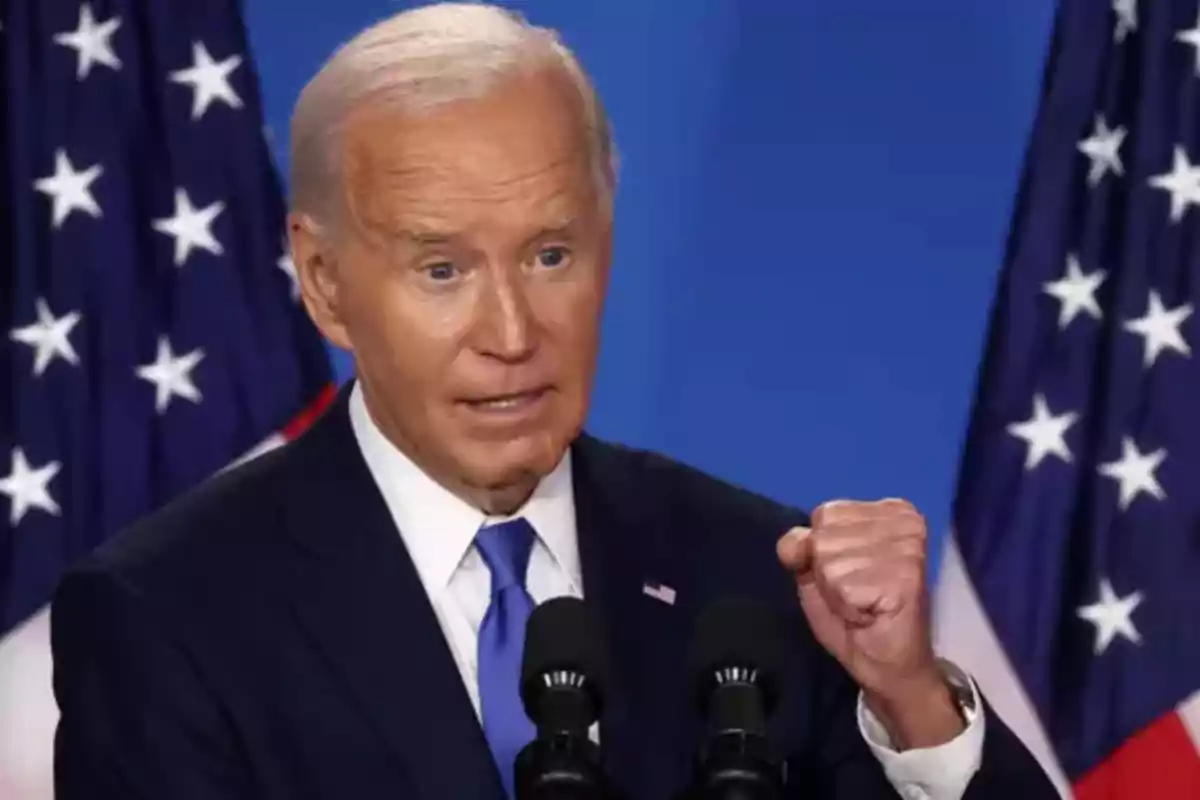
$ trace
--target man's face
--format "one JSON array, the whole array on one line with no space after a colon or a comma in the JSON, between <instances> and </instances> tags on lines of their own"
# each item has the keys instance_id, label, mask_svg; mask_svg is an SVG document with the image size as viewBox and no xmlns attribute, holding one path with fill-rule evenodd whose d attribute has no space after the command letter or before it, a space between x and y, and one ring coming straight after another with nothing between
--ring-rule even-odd
<instances>
[{"instance_id":1,"label":"man's face","mask_svg":"<svg viewBox=\"0 0 1200 800\"><path fill-rule=\"evenodd\" d=\"M563 76L549 71L510 79L481 98L452 104L419 116L358 115L347 127L344 178L349 215L334 243L322 244L292 227L309 310L333 343L351 350L373 415L388 435L437 480L480 501L519 503L538 478L553 469L583 424L592 383L610 255L610 215L591 168L577 98Z\"/></svg>"}]
</instances>

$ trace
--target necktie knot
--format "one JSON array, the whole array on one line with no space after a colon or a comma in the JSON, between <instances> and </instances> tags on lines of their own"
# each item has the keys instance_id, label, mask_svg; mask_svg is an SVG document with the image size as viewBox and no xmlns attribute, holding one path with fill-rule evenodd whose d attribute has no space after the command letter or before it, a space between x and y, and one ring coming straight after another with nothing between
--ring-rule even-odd
<instances>
[{"instance_id":1,"label":"necktie knot","mask_svg":"<svg viewBox=\"0 0 1200 800\"><path fill-rule=\"evenodd\" d=\"M523 586L536 533L524 517L481 528L476 535L476 546L489 569L492 577L493 593L516 586Z\"/></svg>"}]
</instances>

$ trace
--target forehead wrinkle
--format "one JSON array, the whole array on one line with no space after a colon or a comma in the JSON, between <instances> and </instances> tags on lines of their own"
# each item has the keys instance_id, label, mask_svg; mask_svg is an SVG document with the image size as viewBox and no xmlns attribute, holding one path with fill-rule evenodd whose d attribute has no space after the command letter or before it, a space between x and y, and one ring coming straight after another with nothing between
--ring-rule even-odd
<instances>
[{"instance_id":1,"label":"forehead wrinkle","mask_svg":"<svg viewBox=\"0 0 1200 800\"><path fill-rule=\"evenodd\" d=\"M537 218L544 230L564 227L583 213L577 206L591 201L587 190L581 192L576 181L548 181L543 189L539 180L549 173L570 164L571 157L566 157L525 173L468 186L461 185L455 170L437 166L394 166L387 168L371 168L369 164L360 163L363 179L354 183L356 216L364 226L378 234L395 235L397 226L403 225L407 232L419 234L426 232L449 235L458 232L446 229L448 225L470 225L465 221L452 222L447 217L460 216L462 209L483 206L485 210L513 203ZM526 188L540 191L527 195ZM438 178L439 173L446 175L448 179ZM446 208L457 205L458 209Z\"/></svg>"},{"instance_id":2,"label":"forehead wrinkle","mask_svg":"<svg viewBox=\"0 0 1200 800\"><path fill-rule=\"evenodd\" d=\"M498 177L482 175L471 167L471 158L460 158L452 164L438 163L432 160L428 163L421 164L417 154L418 164L397 163L382 163L367 171L371 178L372 187L387 195L397 193L403 197L415 186L436 186L441 196L453 201L487 200L504 199L518 194L527 186L536 187L539 181L548 179L549 183L568 183L574 181L554 179L556 171L569 180L571 168L578 166L576 154L569 154ZM494 170L495 159L484 157L477 160L487 170ZM555 186L551 192L565 191L562 187ZM586 176L586 169L580 176Z\"/></svg>"}]
</instances>

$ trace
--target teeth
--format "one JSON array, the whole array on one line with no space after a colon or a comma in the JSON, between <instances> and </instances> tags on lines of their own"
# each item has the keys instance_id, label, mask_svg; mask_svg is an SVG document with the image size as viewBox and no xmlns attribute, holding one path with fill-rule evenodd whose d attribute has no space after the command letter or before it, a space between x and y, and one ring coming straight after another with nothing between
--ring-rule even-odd
<instances>
[{"instance_id":1,"label":"teeth","mask_svg":"<svg viewBox=\"0 0 1200 800\"><path fill-rule=\"evenodd\" d=\"M508 409L516 407L520 403L523 398L517 397L512 398L508 398L483 401L480 405L486 408L493 409Z\"/></svg>"}]
</instances>

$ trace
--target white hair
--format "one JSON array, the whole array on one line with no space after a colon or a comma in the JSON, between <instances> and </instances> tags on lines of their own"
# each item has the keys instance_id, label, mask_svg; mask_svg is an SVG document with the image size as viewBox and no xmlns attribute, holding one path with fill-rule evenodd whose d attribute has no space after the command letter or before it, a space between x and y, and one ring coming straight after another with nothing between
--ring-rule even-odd
<instances>
[{"instance_id":1,"label":"white hair","mask_svg":"<svg viewBox=\"0 0 1200 800\"><path fill-rule=\"evenodd\" d=\"M341 134L349 113L368 104L372 107L391 107L412 114L449 102L481 96L503 78L522 68L547 66L563 69L580 94L594 174L605 200L610 202L615 189L617 158L610 125L598 95L578 61L553 30L532 25L519 14L490 5L446 2L401 12L370 27L340 47L301 92L291 120L291 206L319 225L337 218L343 210Z\"/></svg>"}]
</instances>

